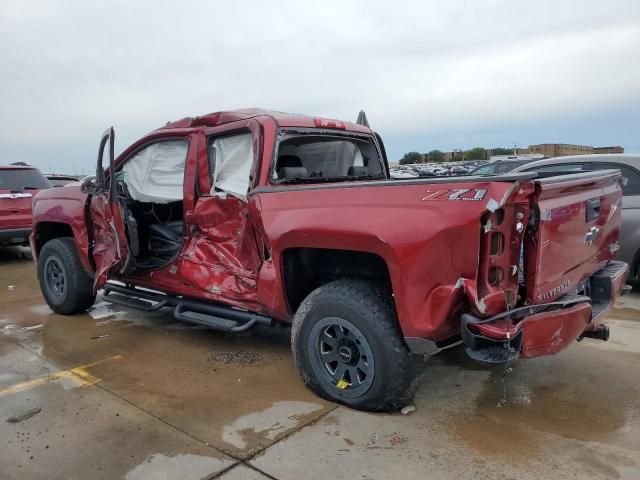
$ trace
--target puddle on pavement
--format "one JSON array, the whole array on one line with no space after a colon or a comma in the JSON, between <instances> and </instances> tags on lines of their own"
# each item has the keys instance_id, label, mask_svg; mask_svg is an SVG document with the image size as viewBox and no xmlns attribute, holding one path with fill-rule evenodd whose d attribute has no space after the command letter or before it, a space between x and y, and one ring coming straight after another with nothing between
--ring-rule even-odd
<instances>
[{"instance_id":1,"label":"puddle on pavement","mask_svg":"<svg viewBox=\"0 0 640 480\"><path fill-rule=\"evenodd\" d=\"M0 330L7 335L29 335L34 346L40 344L42 354L65 369L120 353L125 360L116 364L98 366L95 370L105 386L139 406L220 448L245 452L264 446L333 406L308 393L300 381L291 360L288 329L261 329L237 336L227 335L176 321L170 311L143 313L104 304L97 320L86 314L66 317L53 314L39 298L4 301L0 308ZM540 435L549 434L580 441L619 442L622 434L635 429L631 444L640 442L640 388L637 377L640 355L623 352L599 351L585 346L572 345L568 353L552 359L533 360L532 367L520 361L508 379L507 406L495 408L501 397L500 370L495 371L469 361L462 350L443 352L435 363L443 362L460 372L458 383L454 382L439 395L452 398L441 411L441 421L448 432L482 455L496 455L520 463L543 458L545 445L540 443ZM183 461L157 454L129 473L139 475L155 465ZM638 309L616 308L611 317L638 321ZM22 292L31 295L40 294L32 271L30 291ZM471 394L465 387L465 378L478 386ZM23 260L21 270L34 270L32 265ZM21 273L12 266L12 278ZM43 328L24 330L41 323Z\"/></svg>"},{"instance_id":2,"label":"puddle on pavement","mask_svg":"<svg viewBox=\"0 0 640 480\"><path fill-rule=\"evenodd\" d=\"M640 310L635 309L627 307L621 308L613 308L610 312L608 316L616 319L636 321L640 321Z\"/></svg>"},{"instance_id":3,"label":"puddle on pavement","mask_svg":"<svg viewBox=\"0 0 640 480\"><path fill-rule=\"evenodd\" d=\"M551 359L528 360L533 364L516 363L512 374L507 377L507 402L505 406L497 407L502 395L502 369L495 369L483 384L479 395L454 415L447 415L442 421L451 436L462 441L482 456L491 455L515 464L543 461L549 448L548 439L562 439L640 449L640 440L637 433L640 426L640 388L632 366L640 364L640 355L623 352L597 352L585 349ZM610 378L611 374L616 375L615 382Z\"/></svg>"},{"instance_id":4,"label":"puddle on pavement","mask_svg":"<svg viewBox=\"0 0 640 480\"><path fill-rule=\"evenodd\" d=\"M230 461L222 460L217 458L191 454L179 454L171 455L155 454L150 456L142 463L126 474L126 480L162 480L166 479L197 480L208 477L216 473L230 465Z\"/></svg>"},{"instance_id":5,"label":"puddle on pavement","mask_svg":"<svg viewBox=\"0 0 640 480\"><path fill-rule=\"evenodd\" d=\"M125 312L124 316L92 318L87 314L71 316L52 315L45 324L37 338L41 341L43 355L64 369L119 354L123 361L93 367L90 372L101 379L101 386L149 412L221 449L243 455L266 446L295 427L320 415L334 406L319 399L305 388L298 376L290 355L290 329L258 327L251 332L236 335L226 334L177 322L170 310L156 312Z\"/></svg>"},{"instance_id":6,"label":"puddle on pavement","mask_svg":"<svg viewBox=\"0 0 640 480\"><path fill-rule=\"evenodd\" d=\"M255 412L238 418L233 424L224 427L222 434L223 441L232 445L236 448L242 450L252 446L259 445L266 439L272 441L279 435L304 423L311 418L313 413L323 409L322 405L312 403L296 401L280 401L274 403L271 407L259 412Z\"/></svg>"}]
</instances>

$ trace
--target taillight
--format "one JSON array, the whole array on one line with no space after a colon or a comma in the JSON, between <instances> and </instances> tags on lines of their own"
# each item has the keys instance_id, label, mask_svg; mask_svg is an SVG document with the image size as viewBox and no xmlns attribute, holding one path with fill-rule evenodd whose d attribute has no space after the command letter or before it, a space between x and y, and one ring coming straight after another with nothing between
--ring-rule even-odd
<instances>
[{"instance_id":1,"label":"taillight","mask_svg":"<svg viewBox=\"0 0 640 480\"><path fill-rule=\"evenodd\" d=\"M504 235L500 232L491 232L490 243L490 255L493 256L501 255L504 250Z\"/></svg>"},{"instance_id":2,"label":"taillight","mask_svg":"<svg viewBox=\"0 0 640 480\"><path fill-rule=\"evenodd\" d=\"M482 219L481 241L478 274L478 297L483 300L482 304L484 311L478 308L481 314L494 314L515 306L518 300L519 287L521 276L521 257L523 236L529 213L528 204L508 204L492 212L486 212Z\"/></svg>"},{"instance_id":3,"label":"taillight","mask_svg":"<svg viewBox=\"0 0 640 480\"><path fill-rule=\"evenodd\" d=\"M325 119L321 118L314 118L314 122L316 127L323 128L337 129L344 130L346 129L344 122L336 120Z\"/></svg>"},{"instance_id":4,"label":"taillight","mask_svg":"<svg viewBox=\"0 0 640 480\"><path fill-rule=\"evenodd\" d=\"M502 281L503 281L504 277L504 270L500 267L494 267L489 268L488 277L488 281L490 285L495 286L499 286Z\"/></svg>"}]
</instances>

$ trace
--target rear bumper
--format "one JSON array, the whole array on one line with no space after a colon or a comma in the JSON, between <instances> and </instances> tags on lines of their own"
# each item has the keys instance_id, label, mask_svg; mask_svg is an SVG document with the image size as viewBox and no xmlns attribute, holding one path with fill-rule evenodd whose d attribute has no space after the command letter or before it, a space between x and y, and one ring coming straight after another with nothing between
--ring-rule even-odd
<instances>
[{"instance_id":1,"label":"rear bumper","mask_svg":"<svg viewBox=\"0 0 640 480\"><path fill-rule=\"evenodd\" d=\"M567 295L552 303L516 309L510 313L506 312L487 319L481 319L469 314L462 315L461 333L466 352L472 358L484 363L499 363L518 358L530 358L556 354L574 341L586 336L603 339L608 338L608 330L601 322L615 302L619 295L626 293L625 282L630 269L626 263L614 261L594 274L589 281L591 296Z\"/></svg>"},{"instance_id":2,"label":"rear bumper","mask_svg":"<svg viewBox=\"0 0 640 480\"><path fill-rule=\"evenodd\" d=\"M15 228L11 229L0 229L0 245L20 245L28 243L29 240L29 236L31 232L31 228Z\"/></svg>"}]
</instances>

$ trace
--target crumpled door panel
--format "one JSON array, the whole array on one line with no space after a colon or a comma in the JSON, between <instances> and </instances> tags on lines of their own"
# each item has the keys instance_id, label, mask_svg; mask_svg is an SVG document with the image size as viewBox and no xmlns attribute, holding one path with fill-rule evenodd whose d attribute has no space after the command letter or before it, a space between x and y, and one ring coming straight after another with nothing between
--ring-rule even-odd
<instances>
[{"instance_id":1,"label":"crumpled door panel","mask_svg":"<svg viewBox=\"0 0 640 480\"><path fill-rule=\"evenodd\" d=\"M100 194L90 198L90 214L92 225L92 234L94 245L92 253L96 271L94 277L94 292L103 287L111 273L121 273L125 270L130 260L128 250L125 226L122 216L121 205L117 202L112 203L108 202L104 195Z\"/></svg>"},{"instance_id":2,"label":"crumpled door panel","mask_svg":"<svg viewBox=\"0 0 640 480\"><path fill-rule=\"evenodd\" d=\"M178 265L177 273L184 282L196 288L201 289L225 299L244 301L257 301L257 274L260 264L260 259L255 241L254 231L248 217L247 204L233 196L204 196L197 200L193 215L192 231Z\"/></svg>"}]
</instances>

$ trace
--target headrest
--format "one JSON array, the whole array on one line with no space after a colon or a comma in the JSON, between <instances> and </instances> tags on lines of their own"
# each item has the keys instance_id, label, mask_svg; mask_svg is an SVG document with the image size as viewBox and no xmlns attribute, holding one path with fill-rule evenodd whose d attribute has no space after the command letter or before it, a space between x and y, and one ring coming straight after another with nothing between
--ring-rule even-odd
<instances>
[{"instance_id":1,"label":"headrest","mask_svg":"<svg viewBox=\"0 0 640 480\"><path fill-rule=\"evenodd\" d=\"M297 167L303 167L301 160L298 156L290 155L282 155L278 157L277 164L278 170L282 168Z\"/></svg>"},{"instance_id":2,"label":"headrest","mask_svg":"<svg viewBox=\"0 0 640 480\"><path fill-rule=\"evenodd\" d=\"M278 170L278 178L281 179L307 178L308 174L307 169L303 167L283 167Z\"/></svg>"},{"instance_id":3,"label":"headrest","mask_svg":"<svg viewBox=\"0 0 640 480\"><path fill-rule=\"evenodd\" d=\"M347 175L350 176L365 176L369 175L368 168L363 166L353 166L349 167Z\"/></svg>"}]
</instances>

